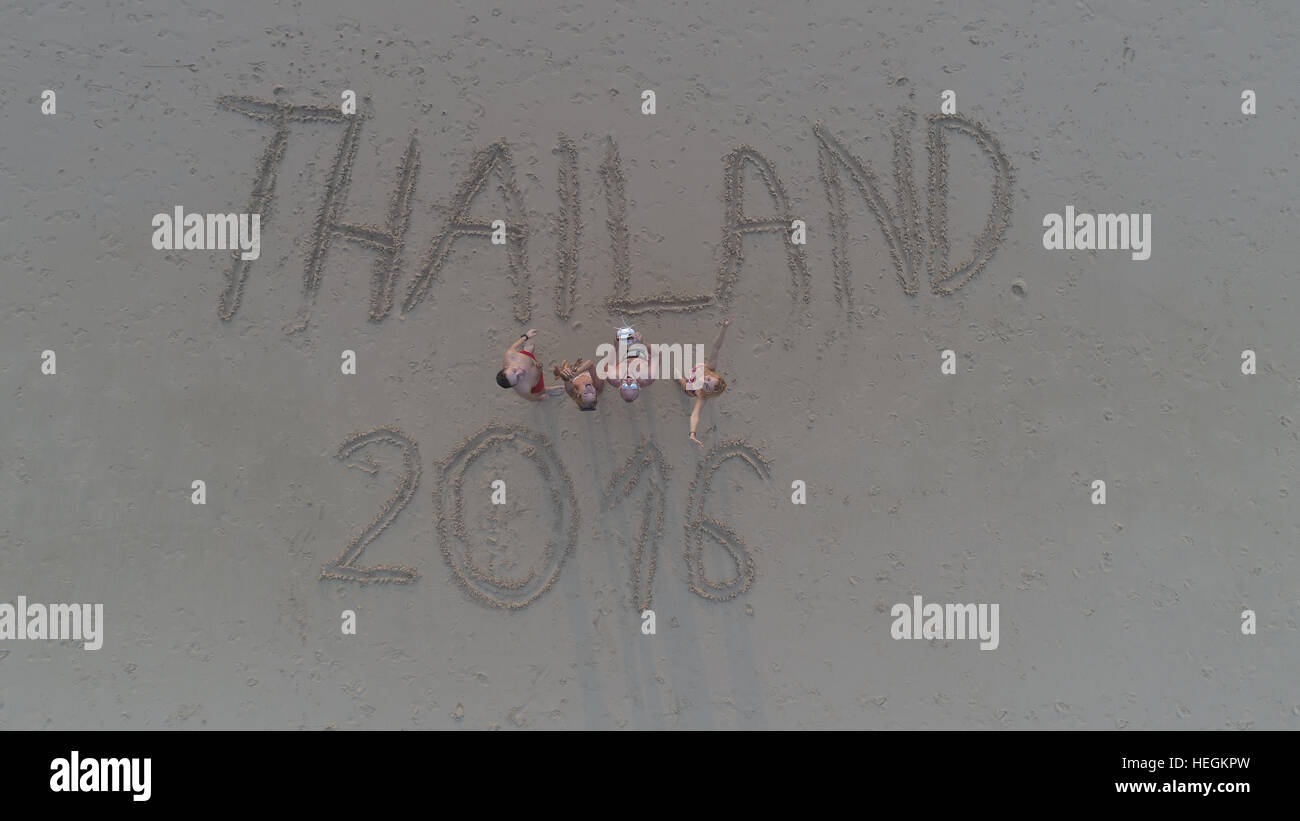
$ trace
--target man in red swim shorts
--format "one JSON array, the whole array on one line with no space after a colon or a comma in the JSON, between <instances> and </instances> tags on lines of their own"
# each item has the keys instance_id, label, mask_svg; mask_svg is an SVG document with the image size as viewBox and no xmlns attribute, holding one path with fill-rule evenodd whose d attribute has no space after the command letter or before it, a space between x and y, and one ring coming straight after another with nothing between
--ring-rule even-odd
<instances>
[{"instance_id":1,"label":"man in red swim shorts","mask_svg":"<svg viewBox=\"0 0 1300 821\"><path fill-rule=\"evenodd\" d=\"M558 387L550 389L545 388L542 370L533 352L534 345L532 340L537 333L537 329L531 329L507 349L503 355L503 367L496 376L497 385L506 389L513 388L520 396L531 401L541 401L564 392L563 388Z\"/></svg>"}]
</instances>

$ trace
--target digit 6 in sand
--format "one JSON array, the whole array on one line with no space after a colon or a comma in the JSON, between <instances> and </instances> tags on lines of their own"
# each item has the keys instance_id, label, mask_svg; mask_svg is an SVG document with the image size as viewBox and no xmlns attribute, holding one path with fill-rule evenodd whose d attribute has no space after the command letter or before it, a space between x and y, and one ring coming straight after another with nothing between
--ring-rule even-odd
<instances>
[{"instance_id":1,"label":"digit 6 in sand","mask_svg":"<svg viewBox=\"0 0 1300 821\"><path fill-rule=\"evenodd\" d=\"M771 478L767 462L756 449L741 440L727 440L719 443L708 452L691 484L691 492L688 498L685 555L688 572L688 584L691 591L706 599L714 601L727 601L747 591L755 578L755 567L751 553L741 537L728 525L704 514L704 503L708 496L712 477L721 466L730 459L740 459L750 466L761 479ZM705 534L717 542L729 555L736 569L736 576L730 580L718 581L707 578L704 566L704 540Z\"/></svg>"}]
</instances>

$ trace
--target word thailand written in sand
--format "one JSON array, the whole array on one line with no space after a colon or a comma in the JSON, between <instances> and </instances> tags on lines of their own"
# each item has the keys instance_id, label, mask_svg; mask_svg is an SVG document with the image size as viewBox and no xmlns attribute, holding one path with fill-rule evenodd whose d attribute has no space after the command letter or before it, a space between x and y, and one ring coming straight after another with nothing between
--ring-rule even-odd
<instances>
[{"instance_id":1,"label":"word thailand written in sand","mask_svg":"<svg viewBox=\"0 0 1300 821\"><path fill-rule=\"evenodd\" d=\"M820 176L826 193L836 301L850 317L857 316L851 284L847 191L855 189L880 227L905 294L918 293L918 270L927 268L932 292L949 295L967 283L987 265L1010 223L1013 170L995 137L982 125L954 112L927 117L928 187L924 223L912 167L911 134L916 114L905 110L893 132L894 201L886 197L875 173L820 122L813 125ZM219 106L272 126L273 136L257 162L248 210L269 223L279 168L292 131L319 124L337 124L344 129L314 222L303 274L305 303L290 331L303 329L322 280L324 263L334 239L356 243L377 253L373 272L370 318L378 322L389 314L410 222L410 205L419 166L419 145L413 135L397 165L398 177L382 224L345 221L343 216L366 110L348 114L335 107L231 95L218 98ZM697 310L730 301L743 261L743 239L748 235L771 233L785 238L791 305L810 301L811 281L804 254L808 221L795 212L773 163L754 147L740 144L724 157L722 252L712 291L632 295L624 178L617 144L610 138L598 172L603 183L612 256L612 292L606 299L607 308L624 314ZM508 252L505 274L513 286L514 316L528 322L532 312L532 287L525 248L532 233L508 143L500 140L478 150L442 212L443 222L416 269L400 305L403 316L416 308L433 288L456 240L463 237L495 238L504 222ZM966 135L983 151L993 171L990 213L966 258L951 264L948 231L949 135ZM577 270L580 202L576 145L562 133L559 138L556 312L564 319L572 311ZM227 322L237 313L252 259L239 255L228 270L218 309ZM751 167L763 181L770 200L767 213L755 216L745 209L745 167ZM486 189L502 194L501 220L475 219L470 212L475 199Z\"/></svg>"}]
</instances>

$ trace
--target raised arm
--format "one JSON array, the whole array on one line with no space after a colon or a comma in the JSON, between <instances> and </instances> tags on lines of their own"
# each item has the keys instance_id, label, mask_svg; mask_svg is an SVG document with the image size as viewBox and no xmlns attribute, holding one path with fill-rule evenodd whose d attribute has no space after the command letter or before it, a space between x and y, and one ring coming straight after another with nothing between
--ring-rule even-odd
<instances>
[{"instance_id":1,"label":"raised arm","mask_svg":"<svg viewBox=\"0 0 1300 821\"><path fill-rule=\"evenodd\" d=\"M523 335L508 348L508 353L518 353L525 342L535 336L537 333L537 329L531 329Z\"/></svg>"},{"instance_id":2,"label":"raised arm","mask_svg":"<svg viewBox=\"0 0 1300 821\"><path fill-rule=\"evenodd\" d=\"M718 359L725 334L732 318L730 316L724 320L706 361L706 367L716 371L718 368Z\"/></svg>"}]
</instances>

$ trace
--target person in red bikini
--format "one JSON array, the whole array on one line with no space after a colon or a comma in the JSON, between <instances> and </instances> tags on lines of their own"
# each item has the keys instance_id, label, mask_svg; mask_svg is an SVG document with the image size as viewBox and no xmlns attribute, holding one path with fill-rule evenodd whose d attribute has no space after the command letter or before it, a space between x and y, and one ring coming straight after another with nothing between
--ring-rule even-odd
<instances>
[{"instance_id":1,"label":"person in red bikini","mask_svg":"<svg viewBox=\"0 0 1300 821\"><path fill-rule=\"evenodd\" d=\"M536 329L530 329L508 348L503 355L503 367L496 376L496 381L499 386L505 389L513 388L522 397L531 401L541 401L564 392L563 388L552 388L548 390L545 386L542 369L533 352L534 346L532 339L538 333Z\"/></svg>"}]
</instances>

